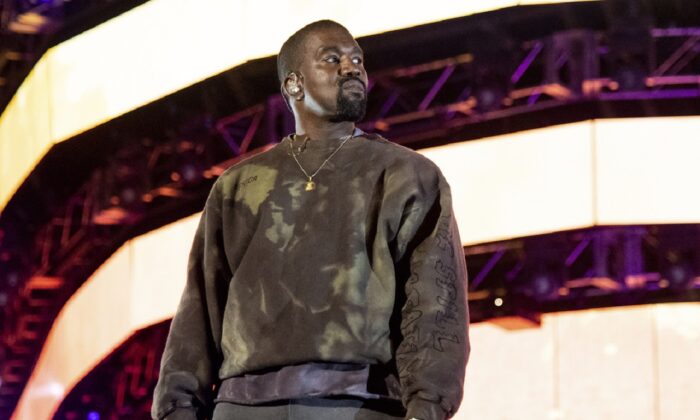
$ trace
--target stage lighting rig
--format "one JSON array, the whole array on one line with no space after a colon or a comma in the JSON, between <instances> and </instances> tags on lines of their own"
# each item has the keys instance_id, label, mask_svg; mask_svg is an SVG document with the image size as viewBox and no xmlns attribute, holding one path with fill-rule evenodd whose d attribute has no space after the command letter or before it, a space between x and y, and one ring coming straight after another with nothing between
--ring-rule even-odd
<instances>
[{"instance_id":1,"label":"stage lighting rig","mask_svg":"<svg viewBox=\"0 0 700 420\"><path fill-rule=\"evenodd\" d=\"M107 169L98 173L102 186L101 210L94 215L93 219L96 224L101 225L131 224L136 222L142 218L144 210L144 204L143 195L149 188L146 166L143 156L129 153L135 151L131 149L126 149L113 161L109 164Z\"/></svg>"},{"instance_id":2,"label":"stage lighting rig","mask_svg":"<svg viewBox=\"0 0 700 420\"><path fill-rule=\"evenodd\" d=\"M531 328L538 328L541 324L541 312L538 308L539 304L528 296L516 293L504 288L498 288L498 289L475 293L469 296L469 304L470 318L472 322L477 322L483 320L488 320L495 325L507 330L517 330Z\"/></svg>"},{"instance_id":3,"label":"stage lighting rig","mask_svg":"<svg viewBox=\"0 0 700 420\"><path fill-rule=\"evenodd\" d=\"M599 77L600 70L597 51L598 41L595 31L576 29L554 33L544 41L544 86L555 86L559 88L554 96L561 100L570 99L574 97L579 97L583 94L588 94L586 87L588 81Z\"/></svg>"},{"instance_id":4,"label":"stage lighting rig","mask_svg":"<svg viewBox=\"0 0 700 420\"><path fill-rule=\"evenodd\" d=\"M682 290L690 288L693 284L696 276L691 264L687 261L680 261L668 265L662 274L662 279L666 281L671 289L678 290Z\"/></svg>"},{"instance_id":5,"label":"stage lighting rig","mask_svg":"<svg viewBox=\"0 0 700 420\"><path fill-rule=\"evenodd\" d=\"M25 279L28 275L28 271L29 263L26 257L19 255L15 252L2 250L0 247L0 308L4 307L10 303L14 295L16 295L18 287L22 285Z\"/></svg>"},{"instance_id":6,"label":"stage lighting rig","mask_svg":"<svg viewBox=\"0 0 700 420\"><path fill-rule=\"evenodd\" d=\"M554 269L547 267L541 267L533 272L529 281L529 288L527 290L528 294L538 299L547 299L556 298L562 283L561 276Z\"/></svg>"},{"instance_id":7,"label":"stage lighting rig","mask_svg":"<svg viewBox=\"0 0 700 420\"><path fill-rule=\"evenodd\" d=\"M610 73L615 83L612 87L620 91L641 91L647 89L647 78L651 73L650 61L653 47L651 30L652 26L651 18L644 8L642 2L629 0L608 0L607 6L611 17L610 28L606 34L608 50L606 55L607 63L610 67Z\"/></svg>"},{"instance_id":8,"label":"stage lighting rig","mask_svg":"<svg viewBox=\"0 0 700 420\"><path fill-rule=\"evenodd\" d=\"M515 325L531 323L539 313L647 303L665 301L686 301L696 299L700 290L700 262L697 250L700 240L700 227L693 225L659 225L655 226L619 226L597 227L466 247L467 264L470 268L469 301L474 321L504 317L506 324L516 321Z\"/></svg>"},{"instance_id":9,"label":"stage lighting rig","mask_svg":"<svg viewBox=\"0 0 700 420\"><path fill-rule=\"evenodd\" d=\"M207 167L204 154L205 152L204 142L183 141L178 143L177 149L177 158L179 162L177 170L171 173L171 180L180 184L184 188L189 188L196 187L204 178L204 173Z\"/></svg>"},{"instance_id":10,"label":"stage lighting rig","mask_svg":"<svg viewBox=\"0 0 700 420\"><path fill-rule=\"evenodd\" d=\"M695 280L700 274L696 260L694 257L695 251L691 249L673 248L664 250L661 262L661 285L668 287L673 290L678 290L680 291L689 289L694 286Z\"/></svg>"},{"instance_id":11,"label":"stage lighting rig","mask_svg":"<svg viewBox=\"0 0 700 420\"><path fill-rule=\"evenodd\" d=\"M483 113L494 111L502 107L503 101L507 96L507 89L502 82L495 77L490 81L488 77L484 77L481 82L474 87L473 96L476 102L475 109L480 112Z\"/></svg>"},{"instance_id":12,"label":"stage lighting rig","mask_svg":"<svg viewBox=\"0 0 700 420\"><path fill-rule=\"evenodd\" d=\"M683 291L693 288L700 273L700 252L698 248L700 244L700 228L682 225L672 226L661 226L657 231L654 244L658 257L658 266L660 274L659 286L668 288L677 291Z\"/></svg>"},{"instance_id":13,"label":"stage lighting rig","mask_svg":"<svg viewBox=\"0 0 700 420\"><path fill-rule=\"evenodd\" d=\"M472 94L476 102L475 109L482 113L493 111L501 108L512 87L511 74L516 65L515 58L519 51L514 41L503 31L491 26L482 26L476 30L472 37L481 40L474 48L472 52L474 59L471 65L472 72L471 79L473 85Z\"/></svg>"},{"instance_id":14,"label":"stage lighting rig","mask_svg":"<svg viewBox=\"0 0 700 420\"><path fill-rule=\"evenodd\" d=\"M636 26L613 29L609 34L609 50L606 58L611 69L611 74L617 91L639 91L647 89L647 79L651 73L650 62L650 55L652 50L650 29L642 26Z\"/></svg>"}]
</instances>

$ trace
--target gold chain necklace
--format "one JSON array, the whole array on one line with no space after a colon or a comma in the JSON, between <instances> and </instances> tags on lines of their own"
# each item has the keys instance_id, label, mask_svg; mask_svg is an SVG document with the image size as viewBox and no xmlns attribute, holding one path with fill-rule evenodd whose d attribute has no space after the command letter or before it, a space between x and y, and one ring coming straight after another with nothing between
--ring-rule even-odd
<instances>
[{"instance_id":1,"label":"gold chain necklace","mask_svg":"<svg viewBox=\"0 0 700 420\"><path fill-rule=\"evenodd\" d=\"M316 185L313 178L324 166L333 156L337 152L342 148L342 146L354 135L350 134L341 138L342 140L340 145L330 154L313 174L309 175L305 170L298 160L296 155L293 149L293 140L290 136L290 150L293 157L299 167L304 174L308 179L305 185L305 191L311 191L315 189Z\"/></svg>"}]
</instances>

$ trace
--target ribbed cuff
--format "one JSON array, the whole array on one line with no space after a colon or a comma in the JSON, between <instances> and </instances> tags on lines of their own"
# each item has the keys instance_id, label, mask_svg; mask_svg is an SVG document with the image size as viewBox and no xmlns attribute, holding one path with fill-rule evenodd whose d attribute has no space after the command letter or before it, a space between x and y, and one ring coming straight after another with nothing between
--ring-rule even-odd
<instances>
[{"instance_id":1,"label":"ribbed cuff","mask_svg":"<svg viewBox=\"0 0 700 420\"><path fill-rule=\"evenodd\" d=\"M162 418L165 420L197 420L197 416L194 408L179 408Z\"/></svg>"},{"instance_id":2,"label":"ribbed cuff","mask_svg":"<svg viewBox=\"0 0 700 420\"><path fill-rule=\"evenodd\" d=\"M415 398L408 402L406 417L407 420L413 418L424 420L444 420L447 418L444 410L440 404L418 398Z\"/></svg>"}]
</instances>

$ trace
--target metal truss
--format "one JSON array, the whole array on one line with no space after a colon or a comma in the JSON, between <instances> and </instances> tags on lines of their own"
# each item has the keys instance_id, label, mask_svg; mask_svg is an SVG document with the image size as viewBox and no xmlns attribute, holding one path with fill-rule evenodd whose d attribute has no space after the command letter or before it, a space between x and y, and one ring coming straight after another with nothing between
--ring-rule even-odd
<instances>
[{"instance_id":1,"label":"metal truss","mask_svg":"<svg viewBox=\"0 0 700 420\"><path fill-rule=\"evenodd\" d=\"M617 226L592 228L467 247L465 252L471 275L470 284L470 307L473 321L503 318L506 325L518 318L521 326L537 325L541 314L547 312L670 301L700 300L700 254L697 250L700 243L700 225L654 225L650 226Z\"/></svg>"},{"instance_id":2,"label":"metal truss","mask_svg":"<svg viewBox=\"0 0 700 420\"><path fill-rule=\"evenodd\" d=\"M268 112L264 106L257 107L222 118L212 123L199 122L196 134L188 133L169 140L158 142L146 138L118 152L107 166L96 171L90 178L37 234L24 267L2 265L3 277L26 275L12 289L3 291L6 304L1 308L3 313L0 361L0 418L9 417L28 378L53 321L67 300L112 252L133 235L137 227L155 219L158 223L184 206L199 211L215 177L237 161L265 150L270 146L252 135L262 133L261 122ZM19 262L21 250L13 250L9 258Z\"/></svg>"},{"instance_id":3,"label":"metal truss","mask_svg":"<svg viewBox=\"0 0 700 420\"><path fill-rule=\"evenodd\" d=\"M259 104L219 117L198 115L174 133L163 133L162 138L141 138L122 148L105 167L99 168L71 198L51 212L55 216L39 230L30 247L12 246L0 241L0 260L3 277L18 279L1 290L0 417L9 417L32 370L52 322L65 302L108 256L134 235L200 209L215 178L237 161L270 148L293 129L293 119L278 94ZM500 59L469 52L417 65L370 73L368 113L362 128L385 135L393 141L410 146L427 142L444 142L451 132L491 120L500 120L573 103L626 100L665 100L671 98L700 98L699 28L651 29L643 52L626 53L625 45L610 34L588 30L566 31L528 42ZM651 292L666 299L676 298L668 293L679 290L664 273L663 264L650 262L664 253L646 246L661 237L647 226L631 229L595 230L543 237L539 243L533 237L465 249L471 274L473 320L500 318L528 308L530 314L605 304L604 297L643 301L635 292ZM679 258L683 264L695 264L697 256ZM570 249L567 255L559 255L560 249ZM612 305L621 301L607 300Z\"/></svg>"},{"instance_id":4,"label":"metal truss","mask_svg":"<svg viewBox=\"0 0 700 420\"><path fill-rule=\"evenodd\" d=\"M449 129L494 119L501 119L571 103L594 101L645 100L700 97L700 28L673 28L642 31L642 38L634 40L635 46L627 41L616 41L615 34L583 29L555 33L548 37L523 43L520 50L509 52L509 57L519 58L485 61L469 53L455 57L372 75L372 94L383 99L373 110L363 128L385 133L398 143L410 143L424 137L427 131L444 132ZM643 50L630 54L629 49L638 50L637 42L643 44ZM417 135L409 132L419 126Z\"/></svg>"},{"instance_id":5,"label":"metal truss","mask_svg":"<svg viewBox=\"0 0 700 420\"><path fill-rule=\"evenodd\" d=\"M161 358L169 328L169 321L139 331L104 360L68 394L55 414L54 418L65 419L89 419L96 414L102 419L114 420L123 419L150 419L150 410L153 393L158 377Z\"/></svg>"}]
</instances>

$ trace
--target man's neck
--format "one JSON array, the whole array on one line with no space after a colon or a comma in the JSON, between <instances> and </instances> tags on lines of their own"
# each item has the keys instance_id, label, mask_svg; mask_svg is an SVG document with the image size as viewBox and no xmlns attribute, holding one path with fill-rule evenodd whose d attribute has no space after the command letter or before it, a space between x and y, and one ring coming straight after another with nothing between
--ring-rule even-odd
<instances>
[{"instance_id":1,"label":"man's neck","mask_svg":"<svg viewBox=\"0 0 700 420\"><path fill-rule=\"evenodd\" d=\"M297 120L295 129L297 135L303 135L308 136L311 140L318 139L331 139L340 138L352 134L355 128L355 124L352 122L337 122L339 123L326 122L322 124L303 123Z\"/></svg>"}]
</instances>

